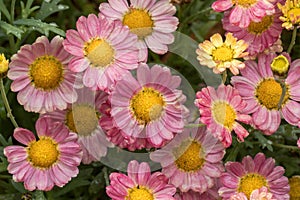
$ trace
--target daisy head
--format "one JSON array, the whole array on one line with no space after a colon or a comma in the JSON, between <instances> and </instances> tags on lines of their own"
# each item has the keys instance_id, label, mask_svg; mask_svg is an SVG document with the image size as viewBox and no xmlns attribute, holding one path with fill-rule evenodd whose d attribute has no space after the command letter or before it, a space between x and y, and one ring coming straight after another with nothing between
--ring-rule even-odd
<instances>
[{"instance_id":1,"label":"daisy head","mask_svg":"<svg viewBox=\"0 0 300 200\"><path fill-rule=\"evenodd\" d=\"M290 188L288 183L288 179L283 175L285 171L283 167L279 166L275 166L275 160L272 158L266 158L263 153L258 153L254 158L254 159L249 156L244 157L242 162L228 162L225 164L226 172L223 173L220 179L223 185L219 190L220 196L225 200L231 199L230 197L239 193L243 193L247 198L245 199L250 199L250 196L254 196L266 194L268 198L270 192L272 194L274 199L287 200L289 199L289 192ZM268 191L259 188L266 187ZM252 192L258 189L260 190L256 192Z\"/></svg>"},{"instance_id":2,"label":"daisy head","mask_svg":"<svg viewBox=\"0 0 300 200\"><path fill-rule=\"evenodd\" d=\"M249 45L242 40L237 41L237 38L233 37L232 33L227 33L225 41L223 42L222 36L218 33L210 37L210 41L206 40L199 44L199 48L195 51L198 55L197 59L198 59L201 65L205 65L209 67L209 68L213 68L214 73L221 73L229 68L231 72L235 75L239 73L239 69L241 69L245 67L244 63L236 59L242 58L248 55L245 51Z\"/></svg>"},{"instance_id":3,"label":"daisy head","mask_svg":"<svg viewBox=\"0 0 300 200\"><path fill-rule=\"evenodd\" d=\"M74 56L70 62L69 67L72 71L83 73L83 84L87 87L94 89L109 90L116 81L130 70L137 68L138 64L138 50L135 46L137 39L136 35L132 34L127 27L123 26L119 21L110 21L101 15L97 16L91 13L88 17L81 16L76 23L77 30L68 30L66 33L66 39L63 43L65 49Z\"/></svg>"},{"instance_id":4,"label":"daisy head","mask_svg":"<svg viewBox=\"0 0 300 200\"><path fill-rule=\"evenodd\" d=\"M53 111L57 109L62 110L67 107L67 103L71 103L75 101L77 97L76 91L73 88L75 80L75 74L68 69L68 64L71 58L71 55L63 49L63 38L58 36L55 37L50 41L44 36L38 38L32 45L24 45L16 54L12 56L9 66L8 77L13 81L11 85L11 90L18 93L17 98L19 103L24 106L25 110L32 112L44 113Z\"/></svg>"},{"instance_id":5,"label":"daisy head","mask_svg":"<svg viewBox=\"0 0 300 200\"><path fill-rule=\"evenodd\" d=\"M195 105L199 108L200 114L200 121L205 124L215 137L219 139L223 143L225 147L229 147L232 142L231 132L234 130L238 137L239 141L244 141L244 138L250 134L248 132L238 121L248 124L252 121L251 117L245 113L244 108L246 107L246 103L239 94L238 91L231 86L220 85L216 90L212 87L203 88L201 91L197 92L196 96Z\"/></svg>"},{"instance_id":6,"label":"daisy head","mask_svg":"<svg viewBox=\"0 0 300 200\"><path fill-rule=\"evenodd\" d=\"M107 154L107 147L112 147L112 144L107 141L105 134L99 124L99 120L103 114L99 111L101 106L107 99L107 93L100 91L95 92L90 90L87 88L83 88L78 90L77 89L78 96L78 100L72 104L68 106L68 108L62 111L56 111L43 115L51 118L54 123L63 122L68 129L72 132L77 133L78 137L78 143L80 144L83 151L83 155L82 162L87 165L93 161L98 161Z\"/></svg>"},{"instance_id":7,"label":"daisy head","mask_svg":"<svg viewBox=\"0 0 300 200\"><path fill-rule=\"evenodd\" d=\"M300 199L300 176L298 175L294 176L293 175L290 179L289 177L290 193L289 191L290 197L291 200L296 200Z\"/></svg>"},{"instance_id":8,"label":"daisy head","mask_svg":"<svg viewBox=\"0 0 300 200\"><path fill-rule=\"evenodd\" d=\"M300 24L300 1L298 0L286 0L284 5L283 5L279 3L277 4L279 9L282 11L283 16L280 16L280 20L283 22L282 27L286 28L287 30L294 29L294 26L297 26L297 28Z\"/></svg>"},{"instance_id":9,"label":"daisy head","mask_svg":"<svg viewBox=\"0 0 300 200\"><path fill-rule=\"evenodd\" d=\"M14 132L14 138L26 147L14 145L4 148L4 155L7 157L9 164L7 169L9 173L13 174L13 180L17 182L24 182L25 189L32 191L37 189L38 190L50 191L55 185L61 187L71 180L72 177L76 177L79 171L78 168L82 158L82 152L80 146L77 142L77 136L60 123L52 123L50 118L44 117L36 121L36 129L39 140L37 140L32 132L26 129L20 128L16 128Z\"/></svg>"},{"instance_id":10,"label":"daisy head","mask_svg":"<svg viewBox=\"0 0 300 200\"><path fill-rule=\"evenodd\" d=\"M217 0L212 4L212 8L217 12L224 12L222 11L230 10L229 16L229 20L230 24L232 24L241 28L245 28L248 27L251 22L251 21L256 22L262 21L260 20L267 15L272 15L275 11L275 6L272 2L274 1L268 0L233 0L235 1L229 0Z\"/></svg>"},{"instance_id":11,"label":"daisy head","mask_svg":"<svg viewBox=\"0 0 300 200\"><path fill-rule=\"evenodd\" d=\"M141 64L137 70L137 78L134 78L131 74L123 77L123 79L117 82L115 87L110 96L111 106L111 116L113 117L116 127L124 132L128 137L143 138L147 138L147 141L154 147L161 147L166 141L170 141L173 137L174 133L178 133L182 131L184 127L185 120L188 116L188 111L184 104L186 99L181 90L176 89L180 86L181 80L179 76L173 76L169 68L156 65L150 68L145 64Z\"/></svg>"},{"instance_id":12,"label":"daisy head","mask_svg":"<svg viewBox=\"0 0 300 200\"><path fill-rule=\"evenodd\" d=\"M254 21L250 21L249 26L245 28L241 28L234 25L230 23L229 19L230 15L229 11L225 12L222 20L223 28L227 31L232 33L234 37L240 40L243 40L249 45L247 51L250 57L256 55L273 46L277 42L280 37L282 30L282 26L281 28L282 23L279 18L281 14L280 10L277 8L275 13L271 15L267 15L262 18L259 22Z\"/></svg>"},{"instance_id":13,"label":"daisy head","mask_svg":"<svg viewBox=\"0 0 300 200\"><path fill-rule=\"evenodd\" d=\"M137 161L133 160L128 165L127 171L127 175L120 173L111 173L109 179L110 177L110 185L106 187L106 191L109 197L113 200L161 200L165 199L172 200L176 199L172 196L176 193L176 188L172 185L168 183L168 179L163 173L159 172L151 173L148 163L143 162L139 164Z\"/></svg>"},{"instance_id":14,"label":"daisy head","mask_svg":"<svg viewBox=\"0 0 300 200\"><path fill-rule=\"evenodd\" d=\"M281 120L281 115L289 124L298 126L300 118L300 113L298 110L300 97L297 91L300 80L297 78L299 71L300 61L296 60L291 63L289 71L285 80L279 81L276 80L271 69L271 65L273 69L286 69L287 65L289 65L289 58L283 55L278 57L274 54L269 55L262 55L258 57L258 63L255 61L245 61L246 68L240 71L242 76L232 77L231 81L234 86L239 92L243 99L246 101L247 105L245 109L247 112L252 113L253 125L258 129L269 135L274 133L279 127Z\"/></svg>"},{"instance_id":15,"label":"daisy head","mask_svg":"<svg viewBox=\"0 0 300 200\"><path fill-rule=\"evenodd\" d=\"M0 57L0 78L4 78L7 74L9 62L5 57L4 54L1 54Z\"/></svg>"},{"instance_id":16,"label":"daisy head","mask_svg":"<svg viewBox=\"0 0 300 200\"><path fill-rule=\"evenodd\" d=\"M120 20L124 25L129 27L130 31L138 36L139 40L137 46L141 49L140 56L140 60L145 61L147 60L147 47L157 54L165 54L168 50L168 45L174 42L174 37L172 34L177 28L178 23L178 19L174 15L176 12L176 8L171 4L169 0L158 0L160 1L152 0L131 0L128 5L127 0L110 0L109 3L101 3L99 7L100 12L107 17L114 20Z\"/></svg>"},{"instance_id":17,"label":"daisy head","mask_svg":"<svg viewBox=\"0 0 300 200\"><path fill-rule=\"evenodd\" d=\"M201 193L205 192L210 188L212 188L215 183L214 179L219 177L223 170L222 159L225 153L223 144L216 139L209 133L205 127L200 127L202 128L185 129L183 133L179 134L167 145L165 147L150 154L151 161L160 162L162 169L162 173L166 175L170 179L170 183L177 187L183 192L187 192L190 190Z\"/></svg>"}]
</instances>

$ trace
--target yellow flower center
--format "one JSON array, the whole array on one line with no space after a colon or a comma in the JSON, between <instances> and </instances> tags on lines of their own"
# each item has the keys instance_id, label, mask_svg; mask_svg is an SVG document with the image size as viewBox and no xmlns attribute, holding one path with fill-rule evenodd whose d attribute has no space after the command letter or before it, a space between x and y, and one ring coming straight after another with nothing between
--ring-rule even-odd
<instances>
[{"instance_id":1,"label":"yellow flower center","mask_svg":"<svg viewBox=\"0 0 300 200\"><path fill-rule=\"evenodd\" d=\"M128 195L124 198L127 200L154 200L154 197L152 193L149 189L142 187L138 187L140 186L133 188L132 188L128 190Z\"/></svg>"},{"instance_id":2,"label":"yellow flower center","mask_svg":"<svg viewBox=\"0 0 300 200\"><path fill-rule=\"evenodd\" d=\"M52 90L58 87L60 83L63 79L63 66L61 62L56 58L52 56L45 55L45 56L38 57L29 67L29 72L32 82L35 86L37 88L39 88L45 90Z\"/></svg>"},{"instance_id":3,"label":"yellow flower center","mask_svg":"<svg viewBox=\"0 0 300 200\"><path fill-rule=\"evenodd\" d=\"M272 62L271 65L271 69L275 72L279 73L280 74L286 73L289 67L289 63L288 59L284 56L282 55L278 55L280 56L275 57Z\"/></svg>"},{"instance_id":4,"label":"yellow flower center","mask_svg":"<svg viewBox=\"0 0 300 200\"><path fill-rule=\"evenodd\" d=\"M8 61L5 57L4 54L1 54L0 57L0 78L2 78L6 76L8 70L8 66L9 62Z\"/></svg>"},{"instance_id":5,"label":"yellow flower center","mask_svg":"<svg viewBox=\"0 0 300 200\"><path fill-rule=\"evenodd\" d=\"M175 162L178 168L186 172L193 172L197 171L202 168L203 165L205 161L201 156L202 151L201 144L196 141L192 141L188 140L184 142L183 142L179 148L176 149L175 148L173 153L177 160Z\"/></svg>"},{"instance_id":6,"label":"yellow flower center","mask_svg":"<svg viewBox=\"0 0 300 200\"><path fill-rule=\"evenodd\" d=\"M158 119L161 115L162 114L165 103L162 94L158 91L152 88L148 87L144 87L144 88L134 95L130 101L130 107L133 114L140 124L146 124L153 120L154 120Z\"/></svg>"},{"instance_id":7,"label":"yellow flower center","mask_svg":"<svg viewBox=\"0 0 300 200\"><path fill-rule=\"evenodd\" d=\"M266 178L259 174L255 173L249 173L240 178L237 190L239 192L243 192L248 198L249 199L252 192L253 191L257 189L259 189L264 186L267 187L268 187Z\"/></svg>"},{"instance_id":8,"label":"yellow flower center","mask_svg":"<svg viewBox=\"0 0 300 200\"><path fill-rule=\"evenodd\" d=\"M106 41L102 39L98 38L95 38L90 41L84 44L84 54L88 59L94 67L106 67L114 61L114 50L110 44Z\"/></svg>"},{"instance_id":9,"label":"yellow flower center","mask_svg":"<svg viewBox=\"0 0 300 200\"><path fill-rule=\"evenodd\" d=\"M278 104L280 103L280 99L282 94L282 88L280 84L273 79L264 79L264 80L260 82L258 86L256 88L255 94L257 99L261 105L265 106L266 108L270 110L274 109L278 110ZM289 90L287 84L286 86L286 90L285 95L282 101L281 105L284 105L288 99L289 97Z\"/></svg>"},{"instance_id":10,"label":"yellow flower center","mask_svg":"<svg viewBox=\"0 0 300 200\"><path fill-rule=\"evenodd\" d=\"M258 35L262 33L268 29L273 22L273 16L271 15L272 16L266 15L268 16L263 17L261 21L259 22L253 22L251 21L248 27L248 32Z\"/></svg>"},{"instance_id":11,"label":"yellow flower center","mask_svg":"<svg viewBox=\"0 0 300 200\"><path fill-rule=\"evenodd\" d=\"M290 190L289 195L290 193L290 200L299 200L300 198L300 176L294 176L289 179Z\"/></svg>"},{"instance_id":12,"label":"yellow flower center","mask_svg":"<svg viewBox=\"0 0 300 200\"><path fill-rule=\"evenodd\" d=\"M234 0L235 4L239 5L239 6L247 8L251 6L257 2L257 0Z\"/></svg>"},{"instance_id":13,"label":"yellow flower center","mask_svg":"<svg viewBox=\"0 0 300 200\"><path fill-rule=\"evenodd\" d=\"M222 46L221 46L212 51L213 60L218 62L222 62L231 61L233 58L234 54L234 50L229 47L229 46L224 45Z\"/></svg>"},{"instance_id":14,"label":"yellow flower center","mask_svg":"<svg viewBox=\"0 0 300 200\"><path fill-rule=\"evenodd\" d=\"M141 39L151 34L153 30L154 24L150 14L146 11L145 10L132 8L129 12L124 15L123 20L123 24L128 26L129 27L131 32L135 34Z\"/></svg>"},{"instance_id":15,"label":"yellow flower center","mask_svg":"<svg viewBox=\"0 0 300 200\"><path fill-rule=\"evenodd\" d=\"M33 166L43 168L48 168L54 164L58 159L59 155L59 152L57 148L57 143L52 139L48 137L41 137L40 140L30 143L28 147L27 146L28 158L29 162L31 162Z\"/></svg>"},{"instance_id":16,"label":"yellow flower center","mask_svg":"<svg viewBox=\"0 0 300 200\"><path fill-rule=\"evenodd\" d=\"M217 102L215 102L212 107L212 115L215 121L220 124L229 129L230 130L232 130L233 126L234 123L237 116L235 109L232 106L225 102L219 101Z\"/></svg>"},{"instance_id":17,"label":"yellow flower center","mask_svg":"<svg viewBox=\"0 0 300 200\"><path fill-rule=\"evenodd\" d=\"M78 105L74 105L73 104L72 109L68 110L67 114L66 115L66 119L65 123L71 131L75 132L76 133L81 136L89 136L97 127L99 118L96 111L93 107L89 105L80 104Z\"/></svg>"}]
</instances>

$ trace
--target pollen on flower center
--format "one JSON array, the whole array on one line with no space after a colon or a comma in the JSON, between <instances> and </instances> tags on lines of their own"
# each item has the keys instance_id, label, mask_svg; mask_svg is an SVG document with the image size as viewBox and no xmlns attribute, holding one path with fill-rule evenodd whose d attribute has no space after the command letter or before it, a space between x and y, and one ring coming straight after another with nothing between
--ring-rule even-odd
<instances>
[{"instance_id":1,"label":"pollen on flower center","mask_svg":"<svg viewBox=\"0 0 300 200\"><path fill-rule=\"evenodd\" d=\"M41 137L40 140L32 142L28 147L27 149L29 162L32 163L33 166L43 168L47 168L54 164L58 159L59 155L59 151L57 149L57 143L50 138L46 137Z\"/></svg>"},{"instance_id":2,"label":"pollen on flower center","mask_svg":"<svg viewBox=\"0 0 300 200\"><path fill-rule=\"evenodd\" d=\"M69 110L66 115L66 122L65 122L69 129L74 132L81 136L86 136L91 135L92 132L97 128L98 124L98 117L96 111L93 107L89 105L80 104L76 104L71 107L73 108Z\"/></svg>"},{"instance_id":3,"label":"pollen on flower center","mask_svg":"<svg viewBox=\"0 0 300 200\"><path fill-rule=\"evenodd\" d=\"M219 47L212 51L212 55L214 60L217 61L222 62L231 61L233 58L234 54L234 50L229 47L225 45L222 45L224 46Z\"/></svg>"},{"instance_id":4,"label":"pollen on flower center","mask_svg":"<svg viewBox=\"0 0 300 200\"><path fill-rule=\"evenodd\" d=\"M289 67L289 63L288 59L284 56L282 55L278 55L280 56L275 57L272 62L271 65L271 69L274 71L280 73L278 74L282 74L286 72L287 72L287 71Z\"/></svg>"},{"instance_id":5,"label":"pollen on flower center","mask_svg":"<svg viewBox=\"0 0 300 200\"><path fill-rule=\"evenodd\" d=\"M294 176L289 179L290 190L289 195L290 193L290 199L293 200L293 199L295 200L300 199L300 176Z\"/></svg>"},{"instance_id":6,"label":"pollen on flower center","mask_svg":"<svg viewBox=\"0 0 300 200\"><path fill-rule=\"evenodd\" d=\"M243 192L248 198L249 199L252 192L253 191L257 189L259 189L264 186L267 187L269 187L268 186L266 178L259 174L255 173L249 173L240 178L238 185L237 191L239 192Z\"/></svg>"},{"instance_id":7,"label":"pollen on flower center","mask_svg":"<svg viewBox=\"0 0 300 200\"><path fill-rule=\"evenodd\" d=\"M102 39L98 38L95 38L90 41L84 44L84 54L88 59L94 67L106 67L114 61L114 50L110 44L106 41Z\"/></svg>"},{"instance_id":8,"label":"pollen on flower center","mask_svg":"<svg viewBox=\"0 0 300 200\"><path fill-rule=\"evenodd\" d=\"M258 1L256 0L235 0L232 2L236 2L234 3L236 4L243 7L247 8L256 3Z\"/></svg>"},{"instance_id":9,"label":"pollen on flower center","mask_svg":"<svg viewBox=\"0 0 300 200\"><path fill-rule=\"evenodd\" d=\"M236 112L232 106L225 102L219 101L220 102L215 102L212 107L212 113L213 117L217 123L222 124L222 125L232 131L233 125L237 116Z\"/></svg>"},{"instance_id":10,"label":"pollen on flower center","mask_svg":"<svg viewBox=\"0 0 300 200\"><path fill-rule=\"evenodd\" d=\"M151 191L149 191L149 189L142 187L138 187L140 186L133 188L132 188L128 190L128 195L124 198L127 200L154 200L154 199L153 195Z\"/></svg>"},{"instance_id":11,"label":"pollen on flower center","mask_svg":"<svg viewBox=\"0 0 300 200\"><path fill-rule=\"evenodd\" d=\"M61 62L56 58L55 57L46 55L47 56L42 56L37 58L29 67L29 72L31 79L31 81L37 89L38 88L45 90L50 90L54 89L59 86L60 83L63 79L63 66Z\"/></svg>"},{"instance_id":12,"label":"pollen on flower center","mask_svg":"<svg viewBox=\"0 0 300 200\"><path fill-rule=\"evenodd\" d=\"M280 84L273 79L264 79L256 88L255 93L256 97L260 104L264 106L268 109L270 110L274 109L278 109L278 104L279 104L282 93L282 89ZM289 97L289 90L287 85L285 95L283 99L282 104L283 105L285 104Z\"/></svg>"},{"instance_id":13,"label":"pollen on flower center","mask_svg":"<svg viewBox=\"0 0 300 200\"><path fill-rule=\"evenodd\" d=\"M133 114L140 124L146 124L153 120L154 120L158 119L161 115L163 111L163 108L165 104L162 94L158 91L152 88L148 87L145 87L141 90L131 98L130 103L130 107Z\"/></svg>"},{"instance_id":14,"label":"pollen on flower center","mask_svg":"<svg viewBox=\"0 0 300 200\"><path fill-rule=\"evenodd\" d=\"M123 20L123 24L128 26L129 27L131 32L137 35L141 39L151 34L152 32L152 28L154 27L154 23L152 19L150 14L146 11L141 9L136 9L132 8L129 12L124 15Z\"/></svg>"},{"instance_id":15,"label":"pollen on flower center","mask_svg":"<svg viewBox=\"0 0 300 200\"><path fill-rule=\"evenodd\" d=\"M203 165L205 161L202 157L201 159L201 153L202 151L201 144L196 141L192 141L187 140L186 142L183 142L181 146L177 149L175 149L173 153L174 155L177 159L175 162L178 168L186 172L193 172L197 171L202 168Z\"/></svg>"},{"instance_id":16,"label":"pollen on flower center","mask_svg":"<svg viewBox=\"0 0 300 200\"><path fill-rule=\"evenodd\" d=\"M264 17L263 17L261 21L259 22L255 22L251 21L248 27L248 32L255 34L260 34L267 30L269 28L273 21L273 17L272 15L268 15Z\"/></svg>"}]
</instances>

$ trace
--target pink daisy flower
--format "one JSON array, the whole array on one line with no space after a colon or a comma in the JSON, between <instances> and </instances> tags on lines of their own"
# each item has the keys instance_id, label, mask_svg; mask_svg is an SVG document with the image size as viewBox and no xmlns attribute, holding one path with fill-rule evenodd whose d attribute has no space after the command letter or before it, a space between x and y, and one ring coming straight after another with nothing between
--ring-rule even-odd
<instances>
[{"instance_id":1,"label":"pink daisy flower","mask_svg":"<svg viewBox=\"0 0 300 200\"><path fill-rule=\"evenodd\" d=\"M111 113L111 105L109 101L107 101L100 107L101 113L101 117L99 123L103 130L104 130L108 140L119 147L125 149L129 149L127 150L132 151L139 150L145 148L151 148L151 145L148 143L146 138L140 138L130 137L123 132L123 131L116 127L112 117L111 116L110 111Z\"/></svg>"},{"instance_id":2,"label":"pink daisy flower","mask_svg":"<svg viewBox=\"0 0 300 200\"><path fill-rule=\"evenodd\" d=\"M267 187L263 186L262 188L254 190L251 194L250 196L250 200L275 200L277 199L273 198L273 194L269 192Z\"/></svg>"},{"instance_id":3,"label":"pink daisy flower","mask_svg":"<svg viewBox=\"0 0 300 200\"><path fill-rule=\"evenodd\" d=\"M168 180L166 176L160 172L151 173L149 165L143 161L140 165L137 161L133 160L128 165L127 171L128 175L120 173L110 173L110 185L106 187L106 191L109 197L113 200L166 200L176 200L173 196L176 192L176 188L172 185L168 184Z\"/></svg>"},{"instance_id":4,"label":"pink daisy flower","mask_svg":"<svg viewBox=\"0 0 300 200\"><path fill-rule=\"evenodd\" d=\"M62 111L56 111L43 115L50 117L53 121L55 123L63 122L66 126L71 132L77 133L78 137L78 141L83 151L83 155L82 162L85 164L89 164L93 161L98 161L107 154L107 147L112 147L112 145L106 138L106 136L99 124L100 119L102 114L100 110L101 105L105 102L107 98L107 94L101 91L93 92L87 88L83 88L78 90L77 89L78 97L77 101L72 104L68 106L68 108Z\"/></svg>"},{"instance_id":5,"label":"pink daisy flower","mask_svg":"<svg viewBox=\"0 0 300 200\"><path fill-rule=\"evenodd\" d=\"M234 1L230 0L217 0L212 4L212 8L217 12L222 12L230 9L229 18L229 22L232 24L241 28L245 28L248 27L252 20L254 22L259 22L267 15L272 15L275 11L275 6L271 0L238 0Z\"/></svg>"},{"instance_id":6,"label":"pink daisy flower","mask_svg":"<svg viewBox=\"0 0 300 200\"><path fill-rule=\"evenodd\" d=\"M9 173L13 174L13 180L17 182L24 182L25 189L32 191L36 189L39 190L48 191L52 189L54 185L62 187L71 180L72 177L76 177L79 171L78 168L82 158L82 152L80 146L77 142L77 136L66 128L60 123L52 123L50 118L42 118L36 121L36 129L39 140L37 140L32 132L26 129L20 128L16 128L14 132L14 138L22 144L26 145L26 147L14 145L10 146L4 148L4 154L7 158L9 164L7 169Z\"/></svg>"},{"instance_id":7,"label":"pink daisy flower","mask_svg":"<svg viewBox=\"0 0 300 200\"><path fill-rule=\"evenodd\" d=\"M232 143L232 139L231 132L234 130L238 137L239 141L244 141L244 138L249 135L248 131L237 121L239 121L247 124L251 122L251 117L245 113L246 102L242 98L239 94L238 91L231 86L230 85L226 86L221 84L216 91L213 87L204 88L196 94L195 105L199 108L200 114L200 121L207 125L208 130L217 138L223 143L225 147L229 147Z\"/></svg>"},{"instance_id":8,"label":"pink daisy flower","mask_svg":"<svg viewBox=\"0 0 300 200\"><path fill-rule=\"evenodd\" d=\"M138 64L138 50L135 46L138 37L131 33L128 28L123 26L121 22L115 21L110 21L101 15L97 16L91 13L87 18L83 16L79 18L76 24L77 30L68 30L66 33L66 39L63 43L65 49L75 57L70 61L69 66L70 69L75 72L83 72L83 84L87 87L94 89L108 90L123 74L130 73L127 71L137 68Z\"/></svg>"},{"instance_id":9,"label":"pink daisy flower","mask_svg":"<svg viewBox=\"0 0 300 200\"><path fill-rule=\"evenodd\" d=\"M73 90L73 86L75 81L75 74L69 70L67 66L71 58L71 55L63 49L63 38L58 36L55 37L50 41L44 36L38 38L32 45L24 45L16 54L12 56L9 66L8 77L13 81L11 85L11 90L18 93L17 98L19 103L24 106L24 109L30 112L44 113L53 111L57 109L62 110L67 107L67 103L71 103L76 100L77 96L76 91Z\"/></svg>"},{"instance_id":10,"label":"pink daisy flower","mask_svg":"<svg viewBox=\"0 0 300 200\"><path fill-rule=\"evenodd\" d=\"M215 184L214 179L219 177L224 169L222 163L222 159L225 153L223 144L216 139L207 131L205 127L200 128L186 129L180 134L179 134L167 145L162 149L155 151L150 154L150 159L161 164L162 168L162 173L166 175L170 180L168 181L183 192L187 192L190 190L201 193L205 192Z\"/></svg>"},{"instance_id":11,"label":"pink daisy flower","mask_svg":"<svg viewBox=\"0 0 300 200\"><path fill-rule=\"evenodd\" d=\"M279 18L281 14L280 10L277 8L275 13L271 15L267 15L262 18L260 22L250 21L249 26L245 28L241 28L231 24L229 19L230 15L229 11L225 12L222 22L223 24L223 28L227 31L232 33L234 37L238 38L239 40L243 40L249 44L247 52L249 52L249 56L252 56L262 52L266 49L274 45L280 37L282 31L281 22Z\"/></svg>"},{"instance_id":12,"label":"pink daisy flower","mask_svg":"<svg viewBox=\"0 0 300 200\"><path fill-rule=\"evenodd\" d=\"M183 104L186 99L181 90L175 89L180 86L181 80L179 76L172 76L169 68L155 65L150 69L146 64L141 64L137 70L137 80L130 74L123 77L123 79L117 82L115 87L110 96L111 106L111 115L113 118L116 127L124 132L128 137L143 138L147 138L147 141L154 147L160 148L166 141L170 141L174 137L174 133L178 133L182 131L184 127L185 121L188 115L188 110Z\"/></svg>"},{"instance_id":13,"label":"pink daisy flower","mask_svg":"<svg viewBox=\"0 0 300 200\"><path fill-rule=\"evenodd\" d=\"M285 200L289 199L289 194L290 186L289 188L288 178L283 175L285 171L283 167L279 166L275 166L275 160L272 158L266 158L263 153L258 153L253 159L249 156L244 157L242 162L228 162L225 164L226 172L223 173L220 179L223 185L219 190L220 196L225 200L229 199L233 195L241 192L245 194L247 198L250 198L251 193L255 190L263 187L267 187L268 192L272 193L275 199ZM256 192L252 195L256 196Z\"/></svg>"},{"instance_id":14,"label":"pink daisy flower","mask_svg":"<svg viewBox=\"0 0 300 200\"><path fill-rule=\"evenodd\" d=\"M291 63L290 69L287 75L287 78L280 83L276 80L271 69L271 68L286 68L289 64L289 59L282 55L277 57L273 54L268 55L262 55L258 57L258 63L255 61L245 61L246 68L240 71L242 76L232 77L231 81L234 86L239 92L242 97L247 104L245 108L246 112L252 113L253 120L253 124L257 129L261 130L268 135L273 134L279 127L281 120L281 115L289 123L296 126L299 124L300 116L300 104L297 102L300 100L299 89L300 81L298 77L299 72L300 60L298 59ZM280 105L281 96L283 91L281 86L285 86L285 93Z\"/></svg>"},{"instance_id":15,"label":"pink daisy flower","mask_svg":"<svg viewBox=\"0 0 300 200\"><path fill-rule=\"evenodd\" d=\"M137 35L139 39L137 45L140 50L140 61L146 61L148 54L147 47L157 54L163 54L167 52L169 44L173 43L174 39L173 33L177 28L178 23L178 19L174 16L173 16L176 12L176 7L171 4L169 0L131 0L129 6L126 0L109 0L108 3L101 3L99 7L100 12L107 17L114 20L119 20L125 25L129 27L131 32Z\"/></svg>"}]
</instances>

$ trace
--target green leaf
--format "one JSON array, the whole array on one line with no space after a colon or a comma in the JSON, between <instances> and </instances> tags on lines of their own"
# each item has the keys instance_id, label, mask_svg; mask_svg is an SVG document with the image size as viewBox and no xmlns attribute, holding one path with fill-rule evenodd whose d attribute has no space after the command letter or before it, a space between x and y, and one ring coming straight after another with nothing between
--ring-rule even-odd
<instances>
[{"instance_id":1,"label":"green leaf","mask_svg":"<svg viewBox=\"0 0 300 200\"><path fill-rule=\"evenodd\" d=\"M2 160L2 162L0 162L0 173L3 172L7 171L7 169L8 163L6 159L2 157L0 157L0 160Z\"/></svg>"},{"instance_id":2,"label":"green leaf","mask_svg":"<svg viewBox=\"0 0 300 200\"><path fill-rule=\"evenodd\" d=\"M36 190L33 195L32 199L35 200L47 200L45 196L43 191L37 190Z\"/></svg>"},{"instance_id":3,"label":"green leaf","mask_svg":"<svg viewBox=\"0 0 300 200\"><path fill-rule=\"evenodd\" d=\"M74 179L61 189L59 191L55 192L54 197L58 197L69 192L73 190L75 190L75 188L86 186L90 185L90 181L86 180Z\"/></svg>"},{"instance_id":4,"label":"green leaf","mask_svg":"<svg viewBox=\"0 0 300 200\"><path fill-rule=\"evenodd\" d=\"M23 1L20 2L21 6L21 10L22 16L23 19L28 18L29 15L34 11L40 8L39 6L35 6L31 8L31 6L33 2L33 0L28 0L26 4L26 6L25 6Z\"/></svg>"},{"instance_id":5,"label":"green leaf","mask_svg":"<svg viewBox=\"0 0 300 200\"><path fill-rule=\"evenodd\" d=\"M10 19L10 15L8 10L3 1L4 0L0 0L0 12L2 12L9 21Z\"/></svg>"},{"instance_id":6,"label":"green leaf","mask_svg":"<svg viewBox=\"0 0 300 200\"><path fill-rule=\"evenodd\" d=\"M42 20L32 19L19 19L14 22L15 25L21 25L28 26L30 30L35 30L47 36L48 38L50 31L62 36L65 36L65 32L57 27L57 25L52 23L50 24L40 21Z\"/></svg>"},{"instance_id":7,"label":"green leaf","mask_svg":"<svg viewBox=\"0 0 300 200\"><path fill-rule=\"evenodd\" d=\"M62 0L49 0L47 1L43 1L43 2L40 9L36 15L35 17L39 19L43 20L47 17L56 12L62 11L67 9L70 8L66 5L61 4L57 4Z\"/></svg>"},{"instance_id":8,"label":"green leaf","mask_svg":"<svg viewBox=\"0 0 300 200\"><path fill-rule=\"evenodd\" d=\"M11 179L11 183L14 188L19 192L22 193L26 193L27 192L25 188L24 187L23 183L19 182L15 182L15 181Z\"/></svg>"},{"instance_id":9,"label":"green leaf","mask_svg":"<svg viewBox=\"0 0 300 200\"><path fill-rule=\"evenodd\" d=\"M266 148L270 151L273 152L272 141L271 141L267 139L259 132L255 132L254 134L255 138L257 138L261 145L263 149Z\"/></svg>"},{"instance_id":10,"label":"green leaf","mask_svg":"<svg viewBox=\"0 0 300 200\"><path fill-rule=\"evenodd\" d=\"M15 35L18 39L21 39L21 35L25 32L23 30L17 27L7 23L3 21L0 21L0 27L5 31L7 35L9 34L11 34Z\"/></svg>"}]
</instances>

